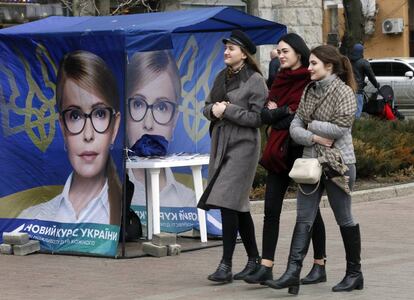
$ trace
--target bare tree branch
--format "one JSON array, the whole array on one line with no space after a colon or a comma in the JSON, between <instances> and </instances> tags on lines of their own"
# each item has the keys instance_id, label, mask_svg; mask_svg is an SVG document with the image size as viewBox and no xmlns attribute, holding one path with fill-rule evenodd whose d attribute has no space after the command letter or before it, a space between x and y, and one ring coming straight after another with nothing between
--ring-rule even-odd
<instances>
[{"instance_id":1,"label":"bare tree branch","mask_svg":"<svg viewBox=\"0 0 414 300\"><path fill-rule=\"evenodd\" d=\"M129 7L133 7L137 5L142 1L139 0L128 0L124 1L118 1L118 5L116 9L110 14L115 15L117 14L124 9Z\"/></svg>"},{"instance_id":2,"label":"bare tree branch","mask_svg":"<svg viewBox=\"0 0 414 300\"><path fill-rule=\"evenodd\" d=\"M61 1L63 8L65 8L71 12L73 11L72 6L72 1L70 0L61 0Z\"/></svg>"},{"instance_id":3,"label":"bare tree branch","mask_svg":"<svg viewBox=\"0 0 414 300\"><path fill-rule=\"evenodd\" d=\"M93 3L94 10L96 11L96 15L98 15L99 17L100 13L100 12L96 4L97 1L92 1Z\"/></svg>"},{"instance_id":4,"label":"bare tree branch","mask_svg":"<svg viewBox=\"0 0 414 300\"><path fill-rule=\"evenodd\" d=\"M159 7L161 1L159 0L153 1L155 0L117 0L118 4L117 8L110 14L115 15L120 13L124 10L130 8L137 7L141 6L144 7L146 12L153 12L158 11Z\"/></svg>"},{"instance_id":5,"label":"bare tree branch","mask_svg":"<svg viewBox=\"0 0 414 300\"><path fill-rule=\"evenodd\" d=\"M100 0L60 0L63 7L74 15L81 15L90 14L94 12L96 16L101 14L98 4L96 3ZM139 7L143 8L147 12L153 12L158 11L162 0L116 0L117 6L110 14L113 15L121 14L127 10L133 8Z\"/></svg>"}]
</instances>

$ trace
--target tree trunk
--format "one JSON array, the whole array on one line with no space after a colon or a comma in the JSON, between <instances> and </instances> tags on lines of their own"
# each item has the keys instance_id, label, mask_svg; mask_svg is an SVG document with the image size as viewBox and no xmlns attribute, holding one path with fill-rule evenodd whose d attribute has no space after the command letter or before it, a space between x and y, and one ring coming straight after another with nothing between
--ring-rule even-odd
<instances>
[{"instance_id":1,"label":"tree trunk","mask_svg":"<svg viewBox=\"0 0 414 300\"><path fill-rule=\"evenodd\" d=\"M73 16L94 16L95 14L95 9L94 0L73 0L72 5L72 12Z\"/></svg>"},{"instance_id":2,"label":"tree trunk","mask_svg":"<svg viewBox=\"0 0 414 300\"><path fill-rule=\"evenodd\" d=\"M345 55L349 55L352 49L354 44L359 43L363 43L364 39L364 21L362 11L362 6L360 0L343 0L344 11L345 23L345 31L340 48L340 52Z\"/></svg>"},{"instance_id":3,"label":"tree trunk","mask_svg":"<svg viewBox=\"0 0 414 300\"><path fill-rule=\"evenodd\" d=\"M72 5L72 15L75 16L79 16L80 14L80 1L78 0L73 0Z\"/></svg>"},{"instance_id":4,"label":"tree trunk","mask_svg":"<svg viewBox=\"0 0 414 300\"><path fill-rule=\"evenodd\" d=\"M106 15L110 15L110 0L97 0L97 7L99 11L99 15L103 16Z\"/></svg>"}]
</instances>

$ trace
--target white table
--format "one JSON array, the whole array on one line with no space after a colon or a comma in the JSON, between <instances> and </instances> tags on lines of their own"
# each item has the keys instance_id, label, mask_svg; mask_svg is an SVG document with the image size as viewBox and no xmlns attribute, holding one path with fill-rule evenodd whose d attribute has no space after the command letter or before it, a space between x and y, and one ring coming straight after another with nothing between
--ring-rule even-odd
<instances>
[{"instance_id":1,"label":"white table","mask_svg":"<svg viewBox=\"0 0 414 300\"><path fill-rule=\"evenodd\" d=\"M152 235L155 234L160 233L160 195L159 176L161 168L182 167L191 167L197 204L200 199L203 192L203 186L201 169L203 165L209 165L209 154L187 154L185 155L172 155L161 158L150 158L133 156L128 157L126 163L126 169L145 169L146 174L149 175L149 187L146 187L148 196L147 217L148 239L152 239ZM206 219L204 210L198 209L198 218L200 229L201 242L207 242Z\"/></svg>"}]
</instances>

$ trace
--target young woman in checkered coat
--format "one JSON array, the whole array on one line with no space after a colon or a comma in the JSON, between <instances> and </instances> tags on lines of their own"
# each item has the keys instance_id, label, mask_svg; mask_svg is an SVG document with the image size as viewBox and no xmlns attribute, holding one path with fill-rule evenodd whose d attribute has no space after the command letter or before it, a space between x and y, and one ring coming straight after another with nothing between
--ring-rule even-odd
<instances>
[{"instance_id":1,"label":"young woman in checkered coat","mask_svg":"<svg viewBox=\"0 0 414 300\"><path fill-rule=\"evenodd\" d=\"M289 293L297 294L299 290L299 281L302 264L310 243L312 225L316 215L323 192L326 191L329 202L339 226L345 248L347 265L346 274L342 281L331 289L335 292L363 289L364 281L361 270L360 258L361 244L359 225L355 222L351 212L351 199L350 192L355 181L356 172L355 165L356 161L352 141L351 129L354 119L356 108L355 90L356 86L351 65L348 59L340 54L336 48L328 45L323 45L311 50L309 69L312 81L307 87L304 92L294 119L290 127L290 133L295 142L304 146L303 158L317 158L322 165L324 171L319 184L301 184L302 191L297 193L297 218L292 239L287 269L283 275L277 280L266 282L268 286L276 289L289 288Z\"/></svg>"}]
</instances>

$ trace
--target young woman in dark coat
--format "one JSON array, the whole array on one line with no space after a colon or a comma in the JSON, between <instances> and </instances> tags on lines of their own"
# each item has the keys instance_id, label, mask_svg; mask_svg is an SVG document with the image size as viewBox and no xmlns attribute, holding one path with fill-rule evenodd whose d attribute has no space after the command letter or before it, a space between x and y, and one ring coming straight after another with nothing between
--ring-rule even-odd
<instances>
[{"instance_id":1,"label":"young woman in dark coat","mask_svg":"<svg viewBox=\"0 0 414 300\"><path fill-rule=\"evenodd\" d=\"M310 81L310 75L308 70L310 50L300 36L294 33L289 33L281 38L277 46L281 68L269 92L267 104L261 113L262 122L269 125L272 130L271 134L283 140L290 140L289 131L290 124L298 107L303 90ZM272 269L279 232L279 224L283 201L288 187L291 180L288 175L295 159L302 156L303 146L289 142L287 154L284 158L275 162L270 170L268 165L261 163L268 170L266 184L261 267L258 270L244 279L248 283L262 283L273 278ZM312 284L326 281L325 262L326 255L325 250L325 227L319 209L318 210L313 229L314 265L310 273L302 280L302 284Z\"/></svg>"}]
</instances>

